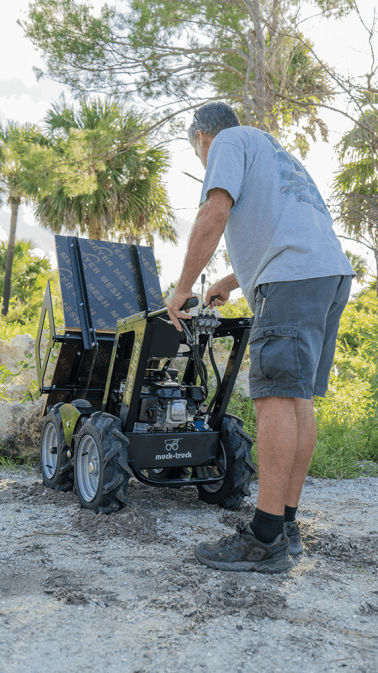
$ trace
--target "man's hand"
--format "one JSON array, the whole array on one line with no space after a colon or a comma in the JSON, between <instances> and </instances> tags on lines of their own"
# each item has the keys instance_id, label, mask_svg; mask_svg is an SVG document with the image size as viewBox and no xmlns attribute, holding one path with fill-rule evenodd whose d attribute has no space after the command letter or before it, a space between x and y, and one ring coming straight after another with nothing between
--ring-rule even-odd
<instances>
[{"instance_id":1,"label":"man's hand","mask_svg":"<svg viewBox=\"0 0 378 673\"><path fill-rule=\"evenodd\" d=\"M192 290L186 292L176 289L174 293L165 300L165 304L167 305L168 309L168 313L173 323L178 331L181 332L182 328L177 318L188 319L191 317L189 313L189 309L187 309L185 313L180 311L180 308L184 305L187 300L193 296Z\"/></svg>"},{"instance_id":2,"label":"man's hand","mask_svg":"<svg viewBox=\"0 0 378 673\"><path fill-rule=\"evenodd\" d=\"M219 281L209 288L206 294L205 302L205 306L210 305L212 309L215 306L224 305L228 300L230 295L230 291L225 290L222 286L222 281ZM211 297L215 297L215 299L210 303Z\"/></svg>"},{"instance_id":3,"label":"man's hand","mask_svg":"<svg viewBox=\"0 0 378 673\"><path fill-rule=\"evenodd\" d=\"M211 307L216 306L224 305L228 301L231 291L239 286L234 274L230 274L230 275L222 279L209 288L206 295L205 301L205 305L210 304L211 297L216 297L216 299L211 302Z\"/></svg>"}]
</instances>

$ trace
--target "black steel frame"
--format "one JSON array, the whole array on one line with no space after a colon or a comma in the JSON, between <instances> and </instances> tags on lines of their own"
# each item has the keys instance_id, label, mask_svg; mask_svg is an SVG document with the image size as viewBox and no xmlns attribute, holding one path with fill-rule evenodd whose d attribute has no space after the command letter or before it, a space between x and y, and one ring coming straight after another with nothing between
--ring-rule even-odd
<instances>
[{"instance_id":1,"label":"black steel frame","mask_svg":"<svg viewBox=\"0 0 378 673\"><path fill-rule=\"evenodd\" d=\"M50 286L47 285L36 341L36 356L39 387L42 393L56 392L69 394L70 401L78 396L90 399L102 399L102 411L109 411L112 387L117 371L117 362L121 338L132 334L133 340L124 393L119 414L122 430L126 436L133 431L137 416L141 392L148 361L151 357L151 346L158 325L157 321L162 319L168 321L166 309L152 312L148 310L144 281L143 266L140 262L140 253L134 245L140 284L146 310L117 322L115 335L109 334L96 334L91 317L79 244L75 237L68 237L72 269L81 327L81 332L56 335L53 316ZM220 318L220 325L216 328L213 338L219 338L229 336L233 337L233 344L223 378L208 422L210 434L219 432L243 357L248 340L250 322L248 318L234 319ZM44 378L51 350L56 342L67 344L81 344L71 366L71 372L66 385L60 388L44 386ZM216 456L210 456L209 461L221 471L217 477L181 479L169 479L162 481L155 481L142 473L134 459L130 463L136 477L144 483L159 486L180 486L218 482L224 478L226 472L220 465ZM113 347L104 388L90 388L90 382L100 343L105 342L113 342ZM196 385L197 374L193 357L189 355L183 379L183 384ZM50 334L46 353L41 364L40 342L47 311ZM163 357L176 357L178 348L174 348L175 339L179 339L174 327L169 323L172 337L171 344L166 343L167 351ZM88 354L92 358L85 386L79 383L84 360ZM201 334L200 341L200 356L203 357L209 337ZM143 433L138 433L138 438L143 444ZM195 433L189 433L195 438Z\"/></svg>"},{"instance_id":2,"label":"black steel frame","mask_svg":"<svg viewBox=\"0 0 378 673\"><path fill-rule=\"evenodd\" d=\"M102 406L103 412L109 409L110 392L117 361L120 337L124 334L131 333L135 335L125 390L123 397L120 415L123 432L128 433L133 431L139 403L141 390L148 361L150 357L150 348L157 317L161 312L143 312L117 322L117 327ZM243 357L248 340L250 322L248 318L234 319L226 319L220 318L221 325L214 332L214 338L229 336L233 337L233 344L224 375L208 423L213 430L219 430L230 398ZM196 385L196 372L193 358L189 358L182 383ZM208 340L208 335L202 335L200 347L202 356Z\"/></svg>"}]
</instances>

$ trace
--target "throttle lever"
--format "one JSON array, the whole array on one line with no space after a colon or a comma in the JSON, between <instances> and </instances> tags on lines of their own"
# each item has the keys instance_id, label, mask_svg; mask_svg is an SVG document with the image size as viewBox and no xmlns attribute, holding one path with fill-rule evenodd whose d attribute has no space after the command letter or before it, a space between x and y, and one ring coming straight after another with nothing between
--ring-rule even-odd
<instances>
[{"instance_id":1,"label":"throttle lever","mask_svg":"<svg viewBox=\"0 0 378 673\"><path fill-rule=\"evenodd\" d=\"M202 309L203 309L207 308L212 302L220 296L218 293L217 295L213 296L211 296L211 298L208 304L205 305L203 302Z\"/></svg>"}]
</instances>

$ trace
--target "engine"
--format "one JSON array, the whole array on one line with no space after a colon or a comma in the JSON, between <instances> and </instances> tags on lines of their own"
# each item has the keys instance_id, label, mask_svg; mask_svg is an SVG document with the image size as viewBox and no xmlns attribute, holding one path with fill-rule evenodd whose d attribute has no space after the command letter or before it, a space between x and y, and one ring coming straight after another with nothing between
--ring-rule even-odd
<instances>
[{"instance_id":1,"label":"engine","mask_svg":"<svg viewBox=\"0 0 378 673\"><path fill-rule=\"evenodd\" d=\"M178 428L188 430L194 430L196 417L200 411L200 405L203 401L205 396L201 386L192 386L180 385L177 380L177 370L170 369L163 373L165 377L161 378L161 371L155 370L149 370L142 389L137 421L134 426L134 432L168 432ZM119 393L123 395L124 384L122 384Z\"/></svg>"}]
</instances>

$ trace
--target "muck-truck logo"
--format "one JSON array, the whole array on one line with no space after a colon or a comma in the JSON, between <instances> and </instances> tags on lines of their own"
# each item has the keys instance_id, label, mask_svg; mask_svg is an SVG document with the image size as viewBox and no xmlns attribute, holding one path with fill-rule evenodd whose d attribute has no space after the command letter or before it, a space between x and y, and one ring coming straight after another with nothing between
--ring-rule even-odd
<instances>
[{"instance_id":1,"label":"muck-truck logo","mask_svg":"<svg viewBox=\"0 0 378 673\"><path fill-rule=\"evenodd\" d=\"M178 444L179 440L180 442L182 438L178 438L176 439L169 439L165 440L165 447L166 451L177 451L179 447Z\"/></svg>"},{"instance_id":2,"label":"muck-truck logo","mask_svg":"<svg viewBox=\"0 0 378 673\"><path fill-rule=\"evenodd\" d=\"M155 460L172 460L176 459L176 460L188 458L192 458L192 453L188 451L189 452L183 453L178 453L179 445L179 441L184 438L178 438L174 439L165 439L165 449L167 453L163 455L155 455Z\"/></svg>"}]
</instances>

